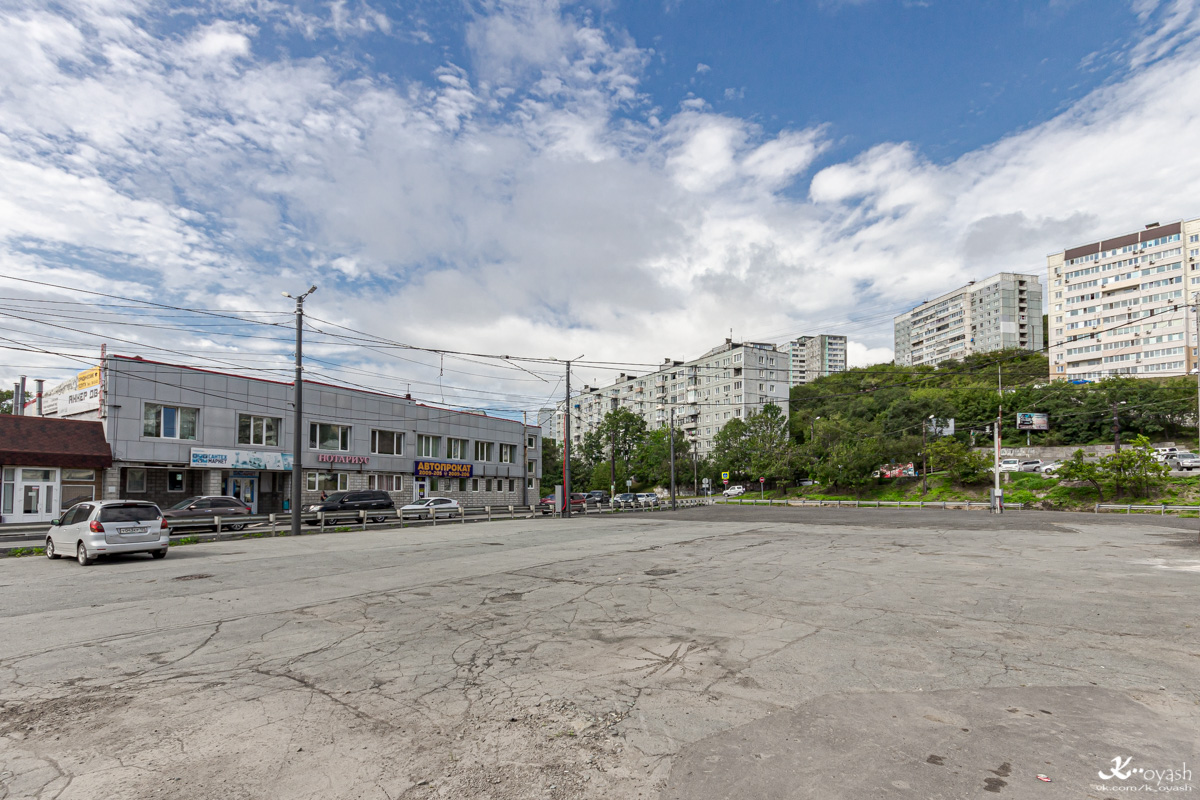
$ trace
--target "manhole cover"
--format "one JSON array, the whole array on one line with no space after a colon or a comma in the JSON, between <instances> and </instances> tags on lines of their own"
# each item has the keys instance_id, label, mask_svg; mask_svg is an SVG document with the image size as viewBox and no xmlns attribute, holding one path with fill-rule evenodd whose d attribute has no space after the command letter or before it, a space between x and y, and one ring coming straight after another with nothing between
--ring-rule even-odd
<instances>
[{"instance_id":1,"label":"manhole cover","mask_svg":"<svg viewBox=\"0 0 1200 800\"><path fill-rule=\"evenodd\" d=\"M647 570L644 574L651 576L663 576L677 573L677 570L668 568L654 568L656 569Z\"/></svg>"},{"instance_id":2,"label":"manhole cover","mask_svg":"<svg viewBox=\"0 0 1200 800\"><path fill-rule=\"evenodd\" d=\"M176 577L172 580L179 581L187 581L211 578L214 575L205 573L185 575Z\"/></svg>"}]
</instances>

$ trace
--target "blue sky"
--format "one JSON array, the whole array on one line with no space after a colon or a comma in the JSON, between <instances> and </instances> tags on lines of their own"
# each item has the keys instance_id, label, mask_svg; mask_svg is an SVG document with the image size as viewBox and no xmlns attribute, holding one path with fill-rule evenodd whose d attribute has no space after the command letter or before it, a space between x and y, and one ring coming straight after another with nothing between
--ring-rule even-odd
<instances>
[{"instance_id":1,"label":"blue sky","mask_svg":"<svg viewBox=\"0 0 1200 800\"><path fill-rule=\"evenodd\" d=\"M33 347L0 351L0 374L66 374L102 341L170 360L159 337L81 305L80 289L180 306L230 309L265 321L288 319L280 292L320 285L308 308L323 320L425 348L620 362L627 367L699 355L726 336L779 342L803 333L847 332L854 364L891 358L891 316L952 287L1002 270L1044 273L1045 254L1097 236L1196 214L1193 187L1200 178L1200 13L1194 0L987 1L801 0L794 2L488 0L402 3L207 0L171 5L140 0L63 0L54 4L11 2L0 20L0 70L10 77L0 99L0 274L73 288L4 281L0 335ZM488 407L534 408L554 389L553 375L528 376L506 367L446 365L439 356L409 352L406 360L314 333L311 353L327 362L328 377ZM286 372L290 345L283 330L258 338L186 325L180 313L173 348L214 366ZM72 331L48 328L29 310L51 300L75 319ZM597 367L581 379L603 381L611 374ZM466 373L447 391L449 369Z\"/></svg>"}]
</instances>

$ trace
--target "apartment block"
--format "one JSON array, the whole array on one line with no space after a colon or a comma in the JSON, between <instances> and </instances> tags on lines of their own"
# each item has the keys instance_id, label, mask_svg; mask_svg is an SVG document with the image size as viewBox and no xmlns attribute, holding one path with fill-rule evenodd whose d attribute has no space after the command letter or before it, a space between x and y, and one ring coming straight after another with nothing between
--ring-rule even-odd
<instances>
[{"instance_id":1,"label":"apartment block","mask_svg":"<svg viewBox=\"0 0 1200 800\"><path fill-rule=\"evenodd\" d=\"M960 359L973 354L1013 348L1034 351L1043 349L1043 293L1038 277L1034 275L1004 272L969 284L925 302L894 320L895 360L899 366L934 365L950 359Z\"/></svg>"},{"instance_id":2,"label":"apartment block","mask_svg":"<svg viewBox=\"0 0 1200 800\"><path fill-rule=\"evenodd\" d=\"M813 336L802 336L779 346L780 352L784 353L788 364L788 381L790 387L805 384L832 373L845 371L847 367L847 337L822 334Z\"/></svg>"},{"instance_id":3,"label":"apartment block","mask_svg":"<svg viewBox=\"0 0 1200 800\"><path fill-rule=\"evenodd\" d=\"M586 434L599 426L610 411L623 408L643 417L650 429L668 427L672 408L676 427L682 429L702 457L711 452L714 435L731 419L745 419L768 404L775 404L787 412L789 391L788 358L773 344L726 341L691 362L666 359L657 370L641 376L623 374L612 384L602 387L585 386L572 400L572 445L579 445Z\"/></svg>"},{"instance_id":4,"label":"apartment block","mask_svg":"<svg viewBox=\"0 0 1200 800\"><path fill-rule=\"evenodd\" d=\"M1186 304L1200 288L1200 219L1147 225L1143 230L1127 233L1066 249L1047 258L1050 299L1049 341L1050 378L1066 380L1094 380L1110 376L1161 377L1185 374L1195 367L1196 359L1192 312Z\"/></svg>"}]
</instances>

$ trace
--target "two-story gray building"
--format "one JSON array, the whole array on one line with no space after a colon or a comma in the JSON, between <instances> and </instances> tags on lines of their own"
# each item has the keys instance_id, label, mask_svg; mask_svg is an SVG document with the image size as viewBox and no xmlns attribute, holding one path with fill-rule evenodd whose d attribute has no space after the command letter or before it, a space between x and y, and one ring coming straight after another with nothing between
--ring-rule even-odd
<instances>
[{"instance_id":1,"label":"two-story gray building","mask_svg":"<svg viewBox=\"0 0 1200 800\"><path fill-rule=\"evenodd\" d=\"M106 355L98 372L91 370L45 394L44 415L103 421L114 464L104 472L103 497L147 499L166 507L193 495L236 495L259 513L284 511L290 499L293 433L292 384L116 355ZM337 490L380 489L388 491L398 506L431 495L450 497L465 505L528 505L539 500L541 429L517 421L425 405L404 397L307 381L304 385L302 472L304 504Z\"/></svg>"}]
</instances>

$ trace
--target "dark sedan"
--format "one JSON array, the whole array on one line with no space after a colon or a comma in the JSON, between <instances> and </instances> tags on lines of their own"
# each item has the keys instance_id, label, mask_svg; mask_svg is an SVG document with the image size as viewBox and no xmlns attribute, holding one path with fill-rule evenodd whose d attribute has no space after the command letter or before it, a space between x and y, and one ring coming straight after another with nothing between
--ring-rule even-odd
<instances>
[{"instance_id":1,"label":"dark sedan","mask_svg":"<svg viewBox=\"0 0 1200 800\"><path fill-rule=\"evenodd\" d=\"M251 509L239 499L227 496L193 496L163 510L163 516L169 523L188 521L197 521L218 517L222 517L222 528L234 531L245 529L247 522L225 522L230 517L250 516Z\"/></svg>"},{"instance_id":2,"label":"dark sedan","mask_svg":"<svg viewBox=\"0 0 1200 800\"><path fill-rule=\"evenodd\" d=\"M312 513L317 512L324 512L326 521L333 519L351 519L359 517L359 511L365 511L368 519L375 522L383 522L390 516L396 506L387 492L374 490L332 492L323 500L305 506L304 511ZM310 521L309 524L316 524L317 521Z\"/></svg>"}]
</instances>

